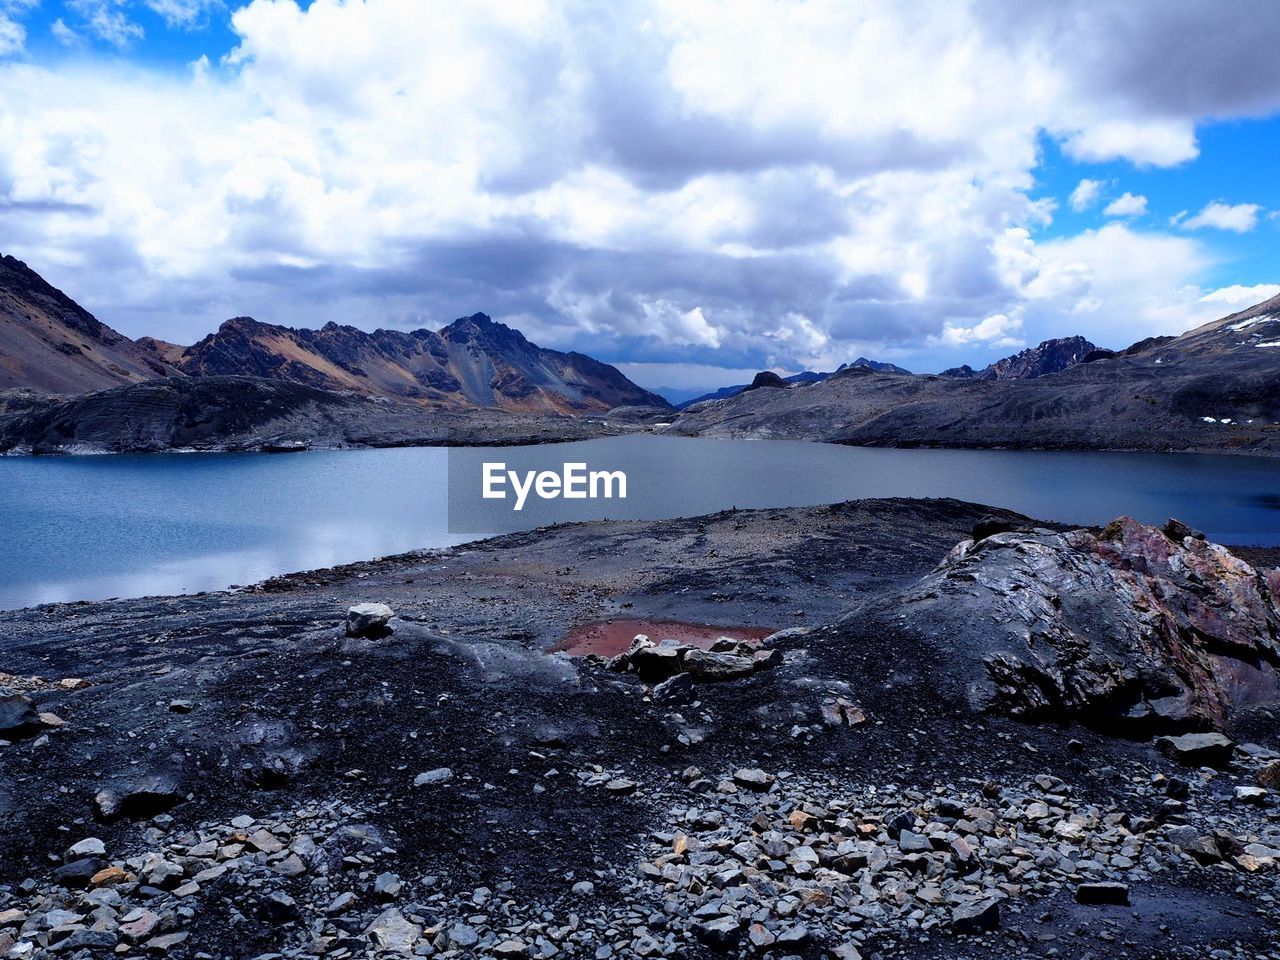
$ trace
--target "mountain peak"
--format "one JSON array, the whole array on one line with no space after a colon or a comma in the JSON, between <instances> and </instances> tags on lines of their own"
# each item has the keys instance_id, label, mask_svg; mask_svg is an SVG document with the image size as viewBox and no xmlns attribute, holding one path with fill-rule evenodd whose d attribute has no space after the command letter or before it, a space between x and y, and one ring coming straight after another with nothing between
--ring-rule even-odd
<instances>
[{"instance_id":1,"label":"mountain peak","mask_svg":"<svg viewBox=\"0 0 1280 960\"><path fill-rule=\"evenodd\" d=\"M1097 352L1098 347L1082 336L1075 335L1069 337L1048 339L1033 347L994 362L981 370L975 372L968 364L943 371L942 376L961 379L1001 380L1032 379L1049 374L1056 373L1083 362L1087 355Z\"/></svg>"}]
</instances>

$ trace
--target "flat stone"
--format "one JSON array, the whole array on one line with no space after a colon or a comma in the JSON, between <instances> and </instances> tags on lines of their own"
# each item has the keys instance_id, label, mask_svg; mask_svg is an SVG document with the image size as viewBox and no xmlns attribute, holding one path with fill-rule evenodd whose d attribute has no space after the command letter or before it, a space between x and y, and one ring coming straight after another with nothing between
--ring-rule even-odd
<instances>
[{"instance_id":1,"label":"flat stone","mask_svg":"<svg viewBox=\"0 0 1280 960\"><path fill-rule=\"evenodd\" d=\"M91 856L103 856L106 851L104 842L97 838L91 837L80 841L68 849L67 854L68 858L77 858Z\"/></svg>"},{"instance_id":2,"label":"flat stone","mask_svg":"<svg viewBox=\"0 0 1280 960\"><path fill-rule=\"evenodd\" d=\"M271 854L283 850L284 844L269 831L264 828L256 831L248 836L248 842L261 852Z\"/></svg>"},{"instance_id":3,"label":"flat stone","mask_svg":"<svg viewBox=\"0 0 1280 960\"><path fill-rule=\"evenodd\" d=\"M379 951L395 953L410 953L422 934L422 928L407 919L395 908L387 908L366 929L365 933L371 944Z\"/></svg>"},{"instance_id":4,"label":"flat stone","mask_svg":"<svg viewBox=\"0 0 1280 960\"><path fill-rule=\"evenodd\" d=\"M1181 763L1193 766L1224 767L1231 761L1235 746L1233 741L1219 733L1194 733L1178 736L1163 736L1156 739L1156 747L1160 752Z\"/></svg>"},{"instance_id":5,"label":"flat stone","mask_svg":"<svg viewBox=\"0 0 1280 960\"><path fill-rule=\"evenodd\" d=\"M757 768L740 768L733 773L733 782L743 788L760 792L767 791L775 781L774 777Z\"/></svg>"},{"instance_id":6,"label":"flat stone","mask_svg":"<svg viewBox=\"0 0 1280 960\"><path fill-rule=\"evenodd\" d=\"M735 655L714 653L694 648L687 651L682 660L683 670L693 676L696 680L708 682L734 680L750 676L755 671L755 662L753 657L744 657Z\"/></svg>"},{"instance_id":7,"label":"flat stone","mask_svg":"<svg viewBox=\"0 0 1280 960\"><path fill-rule=\"evenodd\" d=\"M90 879L90 886L96 888L108 887L127 881L131 876L121 868L116 866L111 866L97 872Z\"/></svg>"},{"instance_id":8,"label":"flat stone","mask_svg":"<svg viewBox=\"0 0 1280 960\"><path fill-rule=\"evenodd\" d=\"M414 780L414 786L417 787L440 784L452 779L453 775L452 769L447 767L442 767L418 774Z\"/></svg>"}]
</instances>

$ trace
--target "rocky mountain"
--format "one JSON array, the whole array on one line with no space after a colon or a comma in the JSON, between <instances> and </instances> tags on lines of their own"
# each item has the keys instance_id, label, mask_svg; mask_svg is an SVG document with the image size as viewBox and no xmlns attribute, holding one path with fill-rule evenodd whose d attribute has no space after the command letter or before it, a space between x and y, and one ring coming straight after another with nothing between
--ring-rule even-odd
<instances>
[{"instance_id":1,"label":"rocky mountain","mask_svg":"<svg viewBox=\"0 0 1280 960\"><path fill-rule=\"evenodd\" d=\"M668 407L667 401L634 385L615 368L578 353L564 353L535 346L518 331L478 313L455 321L439 331L365 331L331 322L319 330L291 329L243 317L226 321L218 330L173 358L176 368L190 376L245 375L403 400L441 408L492 407L511 411L578 414L630 405ZM158 357L174 356L166 344L155 347Z\"/></svg>"},{"instance_id":2,"label":"rocky mountain","mask_svg":"<svg viewBox=\"0 0 1280 960\"><path fill-rule=\"evenodd\" d=\"M26 388L49 393L85 392L170 375L177 372L161 357L107 326L61 291L53 287L23 262L9 256L0 256L0 389Z\"/></svg>"},{"instance_id":3,"label":"rocky mountain","mask_svg":"<svg viewBox=\"0 0 1280 960\"><path fill-rule=\"evenodd\" d=\"M1111 352L1102 351L1084 337L1073 336L1046 340L1038 345L997 361L976 372L969 365L944 370L941 376L965 379L999 380L1032 379L1049 374L1059 372L1089 359L1102 359Z\"/></svg>"},{"instance_id":4,"label":"rocky mountain","mask_svg":"<svg viewBox=\"0 0 1280 960\"><path fill-rule=\"evenodd\" d=\"M0 389L23 388L45 393L80 394L163 377L253 377L406 402L437 409L495 408L512 412L579 415L624 406L670 407L664 399L635 385L614 367L581 354L539 348L520 333L479 313L455 321L439 331L365 331L331 322L319 330L297 330L242 317L231 320L193 346L184 347L149 337L134 341L106 326L20 261L0 257Z\"/></svg>"},{"instance_id":5,"label":"rocky mountain","mask_svg":"<svg viewBox=\"0 0 1280 960\"><path fill-rule=\"evenodd\" d=\"M1280 297L1173 338L1152 338L1117 354L1028 379L989 379L924 376L903 377L857 368L800 389L752 391L719 403L684 410L667 431L687 435L808 439L877 446L912 446L1225 451L1280 454Z\"/></svg>"},{"instance_id":6,"label":"rocky mountain","mask_svg":"<svg viewBox=\"0 0 1280 960\"><path fill-rule=\"evenodd\" d=\"M848 369L866 369L882 372L911 375L910 371L892 363L870 360L864 357L859 357L854 362L843 364L834 371L826 372L804 371L784 378L779 377L781 384L804 384L820 382ZM683 409L708 400L717 400L735 396L748 390L756 383L751 384L734 385L700 395L680 403L675 404L678 409Z\"/></svg>"}]
</instances>

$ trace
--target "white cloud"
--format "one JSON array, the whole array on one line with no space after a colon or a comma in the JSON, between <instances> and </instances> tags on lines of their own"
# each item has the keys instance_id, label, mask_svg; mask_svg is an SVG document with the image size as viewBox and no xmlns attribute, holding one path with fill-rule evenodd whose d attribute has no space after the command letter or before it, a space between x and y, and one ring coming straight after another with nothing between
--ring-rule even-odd
<instances>
[{"instance_id":1,"label":"white cloud","mask_svg":"<svg viewBox=\"0 0 1280 960\"><path fill-rule=\"evenodd\" d=\"M1143 216L1147 211L1148 200L1145 196L1125 192L1119 197L1109 203L1103 210L1104 215L1108 217L1125 218Z\"/></svg>"},{"instance_id":2,"label":"white cloud","mask_svg":"<svg viewBox=\"0 0 1280 960\"><path fill-rule=\"evenodd\" d=\"M123 50L146 35L141 25L131 19L126 11L127 0L67 0L67 7L75 12L84 22L85 28L97 38Z\"/></svg>"},{"instance_id":3,"label":"white cloud","mask_svg":"<svg viewBox=\"0 0 1280 960\"><path fill-rule=\"evenodd\" d=\"M1192 230L1208 228L1244 233L1252 231L1256 226L1259 213L1263 208L1257 204L1246 203L1231 205L1216 201L1207 204L1196 215L1181 220L1178 224L1183 230Z\"/></svg>"},{"instance_id":4,"label":"white cloud","mask_svg":"<svg viewBox=\"0 0 1280 960\"><path fill-rule=\"evenodd\" d=\"M22 53L25 49L26 31L21 20L40 0L0 0L0 59Z\"/></svg>"},{"instance_id":5,"label":"white cloud","mask_svg":"<svg viewBox=\"0 0 1280 960\"><path fill-rule=\"evenodd\" d=\"M67 25L63 19L59 16L53 23L50 28L50 32L58 42L67 47L73 47L82 43L82 39L76 31Z\"/></svg>"},{"instance_id":6,"label":"white cloud","mask_svg":"<svg viewBox=\"0 0 1280 960\"><path fill-rule=\"evenodd\" d=\"M1189 119L1171 121L1149 120L1139 121L1127 120L1104 120L1080 131L1069 133L1064 146L1068 155L1077 160L1089 162L1101 162L1124 158L1142 164L1164 167L1177 165L1195 158L1198 154L1193 121Z\"/></svg>"},{"instance_id":7,"label":"white cloud","mask_svg":"<svg viewBox=\"0 0 1280 960\"><path fill-rule=\"evenodd\" d=\"M221 8L223 4L222 0L143 0L146 6L162 18L168 26L189 29L199 24L209 11Z\"/></svg>"},{"instance_id":8,"label":"white cloud","mask_svg":"<svg viewBox=\"0 0 1280 960\"><path fill-rule=\"evenodd\" d=\"M1280 105L1280 73L1254 50L1257 31L1227 31L1217 61L1254 63L1247 75L1177 64L1196 73L1195 103L1175 104L1168 80L1166 18L1050 17L1022 4L982 4L743 0L727 11L709 0L644 0L604 5L566 0L425 5L418 1L252 0L231 16L239 46L226 60L180 72L80 58L48 68L21 62L0 66L0 198L6 203L6 244L124 330L189 342L237 312L304 326L336 320L366 327L435 324L478 309L511 319L540 341L643 362L714 361L740 369L838 363L860 353L890 356L931 344L978 348L1090 326L1110 341L1186 321L1207 256L1191 237L1135 233L1118 224L1065 241L1034 243L1032 233L1053 216L1052 202L1030 198L1045 131L1073 157L1168 165L1194 157L1197 118L1263 113ZM141 29L118 0L74 0L73 28L122 47L141 39ZM150 7L179 27L199 23L211 6L203 0L149 0ZM1104 184L1084 179L1068 200L1074 210L1101 203Z\"/></svg>"},{"instance_id":9,"label":"white cloud","mask_svg":"<svg viewBox=\"0 0 1280 960\"><path fill-rule=\"evenodd\" d=\"M967 327L948 322L944 326L942 333L936 338L938 343L947 346L966 346L979 343L996 347L1005 348L1025 346L1025 341L1013 335L1022 328L1023 323L1022 318L1001 313L989 316L972 326Z\"/></svg>"},{"instance_id":10,"label":"white cloud","mask_svg":"<svg viewBox=\"0 0 1280 960\"><path fill-rule=\"evenodd\" d=\"M1070 195L1069 203L1073 211L1081 212L1094 205L1100 199L1104 181L1086 178L1081 179Z\"/></svg>"},{"instance_id":11,"label":"white cloud","mask_svg":"<svg viewBox=\"0 0 1280 960\"><path fill-rule=\"evenodd\" d=\"M1280 284L1268 284L1246 285L1236 284L1214 290L1200 297L1200 303L1222 305L1233 310L1250 306L1271 298L1280 295Z\"/></svg>"}]
</instances>

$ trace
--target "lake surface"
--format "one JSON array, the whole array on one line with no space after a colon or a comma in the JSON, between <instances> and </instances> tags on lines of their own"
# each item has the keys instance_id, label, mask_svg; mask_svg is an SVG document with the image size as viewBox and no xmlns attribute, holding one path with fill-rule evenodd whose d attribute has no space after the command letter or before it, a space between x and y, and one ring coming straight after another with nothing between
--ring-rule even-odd
<instances>
[{"instance_id":1,"label":"lake surface","mask_svg":"<svg viewBox=\"0 0 1280 960\"><path fill-rule=\"evenodd\" d=\"M784 441L711 440L637 436L564 444L488 449L424 448L270 454L125 455L51 458L0 458L0 609L54 601L189 592L257 582L274 574L337 564L418 548L450 545L485 535L569 520L689 516L725 509L819 504L869 496L953 497L1006 507L1045 519L1099 524L1124 513L1152 523L1174 515L1227 543L1280 545L1280 460L1196 455L868 449ZM559 469L564 462L583 462L592 470L622 470L628 475L626 500L530 500L516 513L512 501L481 498L482 463L500 461L516 471Z\"/></svg>"}]
</instances>

